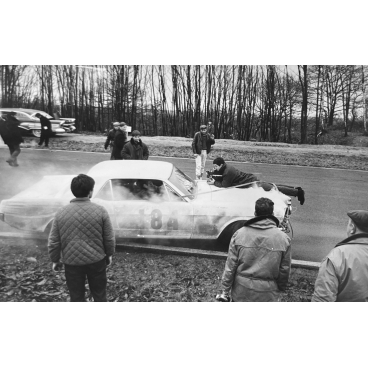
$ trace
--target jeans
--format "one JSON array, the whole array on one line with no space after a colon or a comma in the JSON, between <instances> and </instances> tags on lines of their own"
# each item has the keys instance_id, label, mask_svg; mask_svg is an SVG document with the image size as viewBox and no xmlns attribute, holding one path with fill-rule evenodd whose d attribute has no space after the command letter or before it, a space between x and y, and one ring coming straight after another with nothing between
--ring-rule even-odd
<instances>
[{"instance_id":1,"label":"jeans","mask_svg":"<svg viewBox=\"0 0 368 368\"><path fill-rule=\"evenodd\" d=\"M196 164L196 179L200 179L201 178L204 171L205 166L207 157L207 150L203 150L202 149L201 154L198 154L195 160Z\"/></svg>"},{"instance_id":2,"label":"jeans","mask_svg":"<svg viewBox=\"0 0 368 368\"><path fill-rule=\"evenodd\" d=\"M69 265L65 264L65 274L67 286L71 297L71 302L85 302L85 280L87 276L90 291L95 302L107 302L106 290L107 286L106 264L106 260L104 259L92 264L77 266Z\"/></svg>"}]
</instances>

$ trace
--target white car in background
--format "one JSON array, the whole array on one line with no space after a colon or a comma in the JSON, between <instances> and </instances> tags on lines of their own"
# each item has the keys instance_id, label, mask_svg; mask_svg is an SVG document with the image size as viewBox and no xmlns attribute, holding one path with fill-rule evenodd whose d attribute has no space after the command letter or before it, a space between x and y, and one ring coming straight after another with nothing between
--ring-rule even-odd
<instances>
[{"instance_id":1,"label":"white car in background","mask_svg":"<svg viewBox=\"0 0 368 368\"><path fill-rule=\"evenodd\" d=\"M20 122L19 128L25 132L29 132L35 137L39 138L41 135L41 127L40 120L35 116L38 112L50 120L53 134L67 133L72 132L76 130L74 118L63 118L55 119L50 115L43 111L39 110L18 108L0 108L0 114L6 114L10 112L15 112L15 116Z\"/></svg>"}]
</instances>

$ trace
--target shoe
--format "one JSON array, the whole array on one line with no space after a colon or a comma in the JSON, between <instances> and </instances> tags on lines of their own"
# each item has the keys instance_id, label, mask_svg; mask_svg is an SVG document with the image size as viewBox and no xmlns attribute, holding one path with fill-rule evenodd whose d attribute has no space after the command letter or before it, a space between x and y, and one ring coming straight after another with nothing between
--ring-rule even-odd
<instances>
[{"instance_id":1,"label":"shoe","mask_svg":"<svg viewBox=\"0 0 368 368\"><path fill-rule=\"evenodd\" d=\"M304 190L300 187L295 188L298 190L297 198L301 205L303 205L305 201L305 194Z\"/></svg>"},{"instance_id":2,"label":"shoe","mask_svg":"<svg viewBox=\"0 0 368 368\"><path fill-rule=\"evenodd\" d=\"M12 159L9 159L5 161L11 166L13 166L13 162Z\"/></svg>"}]
</instances>

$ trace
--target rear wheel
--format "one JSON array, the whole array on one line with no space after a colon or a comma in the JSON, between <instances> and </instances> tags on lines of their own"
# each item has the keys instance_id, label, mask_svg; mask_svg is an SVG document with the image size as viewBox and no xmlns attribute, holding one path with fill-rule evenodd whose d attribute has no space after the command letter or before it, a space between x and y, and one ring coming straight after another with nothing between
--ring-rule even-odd
<instances>
[{"instance_id":1,"label":"rear wheel","mask_svg":"<svg viewBox=\"0 0 368 368\"><path fill-rule=\"evenodd\" d=\"M35 137L40 138L41 136L41 130L39 129L33 129L32 131L32 135Z\"/></svg>"},{"instance_id":2,"label":"rear wheel","mask_svg":"<svg viewBox=\"0 0 368 368\"><path fill-rule=\"evenodd\" d=\"M241 228L244 225L245 221L237 221L227 226L220 235L218 239L217 240L217 247L219 251L222 251L227 252L229 248L230 241L235 232Z\"/></svg>"}]
</instances>

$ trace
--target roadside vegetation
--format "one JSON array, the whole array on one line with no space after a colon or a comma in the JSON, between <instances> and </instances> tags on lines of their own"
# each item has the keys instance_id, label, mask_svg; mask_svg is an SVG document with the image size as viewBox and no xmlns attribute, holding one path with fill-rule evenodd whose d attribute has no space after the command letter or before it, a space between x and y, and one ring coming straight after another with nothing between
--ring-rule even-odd
<instances>
[{"instance_id":1,"label":"roadside vegetation","mask_svg":"<svg viewBox=\"0 0 368 368\"><path fill-rule=\"evenodd\" d=\"M113 263L108 270L108 301L113 302L214 302L216 294L220 291L220 282L225 263L224 260L207 259L190 256L179 256L145 253L117 252L113 259ZM56 273L51 270L51 264L45 251L35 246L24 247L16 246L0 246L0 302L12 301L17 302L64 302L70 300L63 272ZM311 298L317 271L298 268L292 268L289 285L286 292L281 294L281 300L289 302L308 302ZM89 294L87 298L91 302Z\"/></svg>"}]
</instances>

